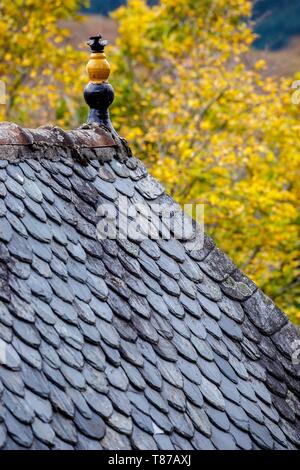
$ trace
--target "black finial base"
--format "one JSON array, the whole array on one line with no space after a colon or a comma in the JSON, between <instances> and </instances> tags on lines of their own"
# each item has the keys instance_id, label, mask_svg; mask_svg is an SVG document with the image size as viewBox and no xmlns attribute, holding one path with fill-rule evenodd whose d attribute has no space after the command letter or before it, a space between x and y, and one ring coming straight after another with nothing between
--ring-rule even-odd
<instances>
[{"instance_id":1,"label":"black finial base","mask_svg":"<svg viewBox=\"0 0 300 470\"><path fill-rule=\"evenodd\" d=\"M109 112L108 108L112 103L114 99L114 92L113 88L110 84L105 82L101 83L95 83L91 82L84 88L84 97L86 102L91 109L90 110L87 123L96 123L107 127L114 130L110 120Z\"/></svg>"}]
</instances>

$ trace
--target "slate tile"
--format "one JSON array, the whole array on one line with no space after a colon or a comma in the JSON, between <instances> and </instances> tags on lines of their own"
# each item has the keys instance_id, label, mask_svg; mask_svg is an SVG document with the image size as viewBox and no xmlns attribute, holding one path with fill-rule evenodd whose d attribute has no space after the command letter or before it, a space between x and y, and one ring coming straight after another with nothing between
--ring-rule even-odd
<instances>
[{"instance_id":1,"label":"slate tile","mask_svg":"<svg viewBox=\"0 0 300 470\"><path fill-rule=\"evenodd\" d=\"M183 319L185 316L185 312L183 307L177 298L171 297L171 296L164 293L163 296L163 298L167 306L169 311L176 317L180 319Z\"/></svg>"},{"instance_id":2,"label":"slate tile","mask_svg":"<svg viewBox=\"0 0 300 470\"><path fill-rule=\"evenodd\" d=\"M156 450L157 448L156 442L154 440L149 434L141 430L138 426L134 426L131 438L131 440L133 447L134 448L138 450Z\"/></svg>"},{"instance_id":3,"label":"slate tile","mask_svg":"<svg viewBox=\"0 0 300 470\"><path fill-rule=\"evenodd\" d=\"M14 233L11 238L7 246L10 253L12 255L16 258L22 262L31 263L32 259L32 251L26 239L15 233Z\"/></svg>"},{"instance_id":4,"label":"slate tile","mask_svg":"<svg viewBox=\"0 0 300 470\"><path fill-rule=\"evenodd\" d=\"M157 368L153 366L150 362L146 361L145 360L144 365L144 366L141 372L144 378L148 384L157 390L160 390L162 386L162 378L160 373L157 369Z\"/></svg>"},{"instance_id":5,"label":"slate tile","mask_svg":"<svg viewBox=\"0 0 300 470\"><path fill-rule=\"evenodd\" d=\"M156 280L147 274L148 273L143 272L142 275L142 279L147 288L148 288L152 291L157 294L162 295L164 294L164 292L160 286L160 285L157 280Z\"/></svg>"},{"instance_id":6,"label":"slate tile","mask_svg":"<svg viewBox=\"0 0 300 470\"><path fill-rule=\"evenodd\" d=\"M21 374L17 371L13 371L6 368L1 365L0 366L1 379L5 388L12 392L12 393L17 395L23 397L25 392L24 389L24 383L22 379Z\"/></svg>"},{"instance_id":7,"label":"slate tile","mask_svg":"<svg viewBox=\"0 0 300 470\"><path fill-rule=\"evenodd\" d=\"M17 352L15 346L14 348L11 344L7 344L1 339L0 339L1 349L2 351L4 347L4 357L0 357L0 363L4 365L9 369L14 370L20 370L21 362L20 356ZM1 332L1 331L4 327L0 328L0 334ZM0 336L4 336L2 330L2 335L1 333Z\"/></svg>"},{"instance_id":8,"label":"slate tile","mask_svg":"<svg viewBox=\"0 0 300 470\"><path fill-rule=\"evenodd\" d=\"M28 212L26 212L22 220L23 223L27 230L29 234L37 240L45 243L49 243L51 241L52 237L52 232L48 224L40 221L35 217L33 216Z\"/></svg>"},{"instance_id":9,"label":"slate tile","mask_svg":"<svg viewBox=\"0 0 300 470\"><path fill-rule=\"evenodd\" d=\"M81 391L85 389L86 385L85 379L82 373L79 371L65 364L62 364L61 369L62 374L71 386Z\"/></svg>"},{"instance_id":10,"label":"slate tile","mask_svg":"<svg viewBox=\"0 0 300 470\"><path fill-rule=\"evenodd\" d=\"M44 278L40 276L36 273L32 271L28 280L28 285L30 288L32 293L42 300L43 301L50 303L52 299L53 295L49 282Z\"/></svg>"},{"instance_id":11,"label":"slate tile","mask_svg":"<svg viewBox=\"0 0 300 470\"><path fill-rule=\"evenodd\" d=\"M179 354L186 359L190 361L196 362L197 360L198 355L195 349L191 343L189 343L191 342L177 333L175 332L174 331L173 342Z\"/></svg>"},{"instance_id":12,"label":"slate tile","mask_svg":"<svg viewBox=\"0 0 300 470\"><path fill-rule=\"evenodd\" d=\"M249 423L249 431L251 436L257 445L262 449L267 450L271 450L273 447L273 440L271 435L269 431L266 426L264 426L255 421L250 418Z\"/></svg>"},{"instance_id":13,"label":"slate tile","mask_svg":"<svg viewBox=\"0 0 300 470\"><path fill-rule=\"evenodd\" d=\"M12 239L13 233L12 227L5 217L1 217L0 220L0 240L7 243L8 242Z\"/></svg>"},{"instance_id":14,"label":"slate tile","mask_svg":"<svg viewBox=\"0 0 300 470\"><path fill-rule=\"evenodd\" d=\"M49 283L51 286L54 293L61 299L65 302L67 302L72 303L74 299L74 294L69 288L67 283L57 276L53 275L51 279L49 279Z\"/></svg>"},{"instance_id":15,"label":"slate tile","mask_svg":"<svg viewBox=\"0 0 300 470\"><path fill-rule=\"evenodd\" d=\"M158 410L163 412L164 413L168 413L169 411L169 406L167 402L162 395L158 392L154 390L149 387L148 386L145 390L145 395L149 402L150 403L155 406Z\"/></svg>"},{"instance_id":16,"label":"slate tile","mask_svg":"<svg viewBox=\"0 0 300 470\"><path fill-rule=\"evenodd\" d=\"M65 442L69 444L76 444L77 442L77 431L75 427L73 422L69 419L64 417L59 413L55 413L53 417L52 425L56 435ZM76 421L77 414L75 415L75 419Z\"/></svg>"},{"instance_id":17,"label":"slate tile","mask_svg":"<svg viewBox=\"0 0 300 470\"><path fill-rule=\"evenodd\" d=\"M140 264L143 270L155 279L159 279L160 277L160 272L159 268L153 259L145 253L141 253L141 255L139 259Z\"/></svg>"},{"instance_id":18,"label":"slate tile","mask_svg":"<svg viewBox=\"0 0 300 470\"><path fill-rule=\"evenodd\" d=\"M141 338L146 340L150 342L151 343L156 344L158 341L158 335L156 331L149 321L145 319L139 317L135 314L133 314L132 318L132 322L137 331Z\"/></svg>"},{"instance_id":19,"label":"slate tile","mask_svg":"<svg viewBox=\"0 0 300 470\"><path fill-rule=\"evenodd\" d=\"M36 217L40 222L45 223L47 222L47 216L41 204L37 203L27 197L25 200L24 198L24 204L25 206L31 214L32 215ZM48 224L50 224L50 227L52 221L48 221Z\"/></svg>"},{"instance_id":20,"label":"slate tile","mask_svg":"<svg viewBox=\"0 0 300 470\"><path fill-rule=\"evenodd\" d=\"M57 387L56 385L49 383L50 393L50 400L53 407L53 409L58 411L64 415L70 418L73 418L75 413L75 409L72 401L65 392ZM76 416L80 415L78 414L80 413L76 412Z\"/></svg>"},{"instance_id":21,"label":"slate tile","mask_svg":"<svg viewBox=\"0 0 300 470\"><path fill-rule=\"evenodd\" d=\"M99 442L93 439L90 439L80 433L78 433L78 442L76 448L77 450L98 451L102 450L102 447Z\"/></svg>"},{"instance_id":22,"label":"slate tile","mask_svg":"<svg viewBox=\"0 0 300 470\"><path fill-rule=\"evenodd\" d=\"M182 374L189 380L197 385L201 384L202 380L202 375L197 365L193 363L191 363L180 357L177 362L177 366L178 366Z\"/></svg>"},{"instance_id":23,"label":"slate tile","mask_svg":"<svg viewBox=\"0 0 300 470\"><path fill-rule=\"evenodd\" d=\"M52 256L52 251L50 245L45 243L40 242L37 240L33 238L29 238L26 247L27 253L29 250L29 253L25 255L27 257L22 260L30 263L32 259L32 252L35 254L44 261L48 263L51 262ZM19 250L19 246L17 244L16 251L18 255ZM52 249L56 246L52 244ZM22 239L18 238L19 242ZM15 253L11 253L15 255L16 257Z\"/></svg>"},{"instance_id":24,"label":"slate tile","mask_svg":"<svg viewBox=\"0 0 300 470\"><path fill-rule=\"evenodd\" d=\"M259 423L263 423L264 419L262 414L261 411L257 405L246 398L245 397L241 397L241 405L248 415L249 416Z\"/></svg>"},{"instance_id":25,"label":"slate tile","mask_svg":"<svg viewBox=\"0 0 300 470\"><path fill-rule=\"evenodd\" d=\"M25 213L25 209L23 201L8 193L5 198L4 202L7 209L9 211L15 215L20 218L24 217Z\"/></svg>"},{"instance_id":26,"label":"slate tile","mask_svg":"<svg viewBox=\"0 0 300 470\"><path fill-rule=\"evenodd\" d=\"M14 349L11 355L14 357L9 358L7 357L9 345L6 343L10 343L12 339L12 332L10 328L2 324L0 324L0 340L1 348L4 352L2 355L1 359L1 363L5 364L6 365L11 362L12 366L11 368L18 370L18 362L14 356L19 356L15 353Z\"/></svg>"},{"instance_id":27,"label":"slate tile","mask_svg":"<svg viewBox=\"0 0 300 470\"><path fill-rule=\"evenodd\" d=\"M198 366L203 376L204 376L210 381L218 385L221 383L222 376L220 371L218 367L215 362L211 361L207 361L201 357L199 357L197 363Z\"/></svg>"},{"instance_id":28,"label":"slate tile","mask_svg":"<svg viewBox=\"0 0 300 470\"><path fill-rule=\"evenodd\" d=\"M120 450L131 450L131 444L129 440L126 435L122 434L108 426L106 428L106 433L104 437L101 442L102 445L105 450L111 450L115 451Z\"/></svg>"},{"instance_id":29,"label":"slate tile","mask_svg":"<svg viewBox=\"0 0 300 470\"><path fill-rule=\"evenodd\" d=\"M131 435L132 433L133 426L132 419L121 414L115 411L113 413L108 420L108 424L115 430L123 434L127 435Z\"/></svg>"},{"instance_id":30,"label":"slate tile","mask_svg":"<svg viewBox=\"0 0 300 470\"><path fill-rule=\"evenodd\" d=\"M15 336L12 343L15 350L22 359L28 364L38 369L41 369L42 363L42 359L40 353L35 349L29 346Z\"/></svg>"},{"instance_id":31,"label":"slate tile","mask_svg":"<svg viewBox=\"0 0 300 470\"><path fill-rule=\"evenodd\" d=\"M7 193L7 190L5 185L3 184L5 183L0 182L0 197L5 197Z\"/></svg>"},{"instance_id":32,"label":"slate tile","mask_svg":"<svg viewBox=\"0 0 300 470\"><path fill-rule=\"evenodd\" d=\"M271 392L281 396L281 397L285 398L287 394L287 387L286 383L281 382L276 379L269 374L267 374L267 376L266 383Z\"/></svg>"},{"instance_id":33,"label":"slate tile","mask_svg":"<svg viewBox=\"0 0 300 470\"><path fill-rule=\"evenodd\" d=\"M73 368L80 371L83 368L84 364L84 360L81 352L62 341L58 352L59 356L62 360L64 363Z\"/></svg>"},{"instance_id":34,"label":"slate tile","mask_svg":"<svg viewBox=\"0 0 300 470\"><path fill-rule=\"evenodd\" d=\"M248 433L242 431L232 424L230 428L230 433L233 437L238 447L243 450L252 450L252 443Z\"/></svg>"},{"instance_id":35,"label":"slate tile","mask_svg":"<svg viewBox=\"0 0 300 470\"><path fill-rule=\"evenodd\" d=\"M7 189L10 193L16 197L21 199L25 199L26 195L26 193L23 188L22 185L10 176L8 174L8 176L5 182L5 185Z\"/></svg>"},{"instance_id":36,"label":"slate tile","mask_svg":"<svg viewBox=\"0 0 300 470\"><path fill-rule=\"evenodd\" d=\"M152 419L141 411L134 407L133 407L131 415L132 417L133 422L136 426L134 426L134 430L137 427L141 430L145 431L145 432L150 434L153 435L154 431L154 429Z\"/></svg>"},{"instance_id":37,"label":"slate tile","mask_svg":"<svg viewBox=\"0 0 300 470\"><path fill-rule=\"evenodd\" d=\"M13 324L13 329L16 335L24 341L29 345L35 347L37 347L40 343L40 337L36 327L28 323L22 321L18 319L14 319Z\"/></svg>"},{"instance_id":38,"label":"slate tile","mask_svg":"<svg viewBox=\"0 0 300 470\"><path fill-rule=\"evenodd\" d=\"M13 320L12 316L7 307L4 303L0 301L0 322L4 325L9 327L12 326Z\"/></svg>"},{"instance_id":39,"label":"slate tile","mask_svg":"<svg viewBox=\"0 0 300 470\"><path fill-rule=\"evenodd\" d=\"M202 382L200 386L201 391L206 401L216 408L220 410L220 411L224 411L225 409L225 402L223 397L221 393L217 387L211 382L204 377L203 376Z\"/></svg>"},{"instance_id":40,"label":"slate tile","mask_svg":"<svg viewBox=\"0 0 300 470\"><path fill-rule=\"evenodd\" d=\"M25 399L26 403L30 404L30 406L34 411L36 415L41 420L46 423L50 423L52 419L52 407L49 401L43 398L27 389L25 391Z\"/></svg>"},{"instance_id":41,"label":"slate tile","mask_svg":"<svg viewBox=\"0 0 300 470\"><path fill-rule=\"evenodd\" d=\"M4 302L6 300L10 301L9 308L12 309L12 302L16 305L18 304L18 301L23 302L24 300L23 307L29 305L28 309L30 310L30 304L32 299L30 287L28 286L28 282L20 279L11 273L8 279L9 285L12 291L10 291L9 290L7 284L4 285L5 290L4 291L4 295L8 293L7 298L3 298ZM25 312L18 311L18 314L21 318L25 316L31 316L31 313L28 314L25 309ZM17 301L17 296L13 295L13 291L20 297ZM2 292L2 298L3 296L3 291ZM3 289L3 285L2 288Z\"/></svg>"},{"instance_id":42,"label":"slate tile","mask_svg":"<svg viewBox=\"0 0 300 470\"><path fill-rule=\"evenodd\" d=\"M155 407L151 405L150 408L150 415L152 419L153 428L154 430L154 434L157 434L159 429L161 433L165 432L165 433L169 434L174 431L174 427L173 425L167 416L167 415L161 412Z\"/></svg>"},{"instance_id":43,"label":"slate tile","mask_svg":"<svg viewBox=\"0 0 300 470\"><path fill-rule=\"evenodd\" d=\"M70 451L74 450L74 447L72 445L68 444L61 440L57 437L56 436L54 443L54 445L53 450L58 451Z\"/></svg>"},{"instance_id":44,"label":"slate tile","mask_svg":"<svg viewBox=\"0 0 300 470\"><path fill-rule=\"evenodd\" d=\"M210 422L208 417L204 410L198 407L191 404L191 403L187 402L187 412L195 427L198 430L203 434L208 437L212 436L211 435L212 430Z\"/></svg>"},{"instance_id":45,"label":"slate tile","mask_svg":"<svg viewBox=\"0 0 300 470\"><path fill-rule=\"evenodd\" d=\"M161 374L165 380L166 380L172 385L179 388L183 388L183 378L181 373L177 366L173 363L168 362L162 359L161 359L158 364L158 368Z\"/></svg>"},{"instance_id":46,"label":"slate tile","mask_svg":"<svg viewBox=\"0 0 300 470\"><path fill-rule=\"evenodd\" d=\"M2 424L0 424L0 448L1 450L4 446L6 441L7 436L7 432L5 426Z\"/></svg>"},{"instance_id":47,"label":"slate tile","mask_svg":"<svg viewBox=\"0 0 300 470\"><path fill-rule=\"evenodd\" d=\"M220 340L221 339L223 335L221 330L217 322L213 319L207 316L205 316L203 320L204 325L206 330L213 336L218 340Z\"/></svg>"},{"instance_id":48,"label":"slate tile","mask_svg":"<svg viewBox=\"0 0 300 470\"><path fill-rule=\"evenodd\" d=\"M49 363L45 361L43 364L43 372L46 378L55 385L64 390L67 388L67 382L61 371L56 368L53 368Z\"/></svg>"},{"instance_id":49,"label":"slate tile","mask_svg":"<svg viewBox=\"0 0 300 470\"><path fill-rule=\"evenodd\" d=\"M210 343L206 342L193 334L191 336L191 341L200 356L204 359L208 361L213 361L214 359L214 355L212 349L209 344Z\"/></svg>"},{"instance_id":50,"label":"slate tile","mask_svg":"<svg viewBox=\"0 0 300 470\"><path fill-rule=\"evenodd\" d=\"M195 430L193 425L192 422L188 416L180 412L175 410L172 408L170 408L169 415L170 420L173 425L176 432L184 437L189 438L189 439L193 437Z\"/></svg>"},{"instance_id":51,"label":"slate tile","mask_svg":"<svg viewBox=\"0 0 300 470\"><path fill-rule=\"evenodd\" d=\"M116 178L116 177L109 166L104 165L100 165L100 167L98 171L98 174L102 180L110 182L114 182Z\"/></svg>"},{"instance_id":52,"label":"slate tile","mask_svg":"<svg viewBox=\"0 0 300 470\"><path fill-rule=\"evenodd\" d=\"M223 312L233 320L239 323L243 323L245 317L244 312L241 306L238 302L232 300L225 296L224 295L220 301L219 299L218 305Z\"/></svg>"},{"instance_id":53,"label":"slate tile","mask_svg":"<svg viewBox=\"0 0 300 470\"><path fill-rule=\"evenodd\" d=\"M32 268L40 275L47 279L52 277L52 273L50 268L48 264L36 256L34 255L32 262ZM28 276L29 278L29 273Z\"/></svg>"},{"instance_id":54,"label":"slate tile","mask_svg":"<svg viewBox=\"0 0 300 470\"><path fill-rule=\"evenodd\" d=\"M4 391L2 399L5 406L12 414L16 418L21 422L25 424L31 424L34 419L34 413L32 408L28 402L27 403L25 399L13 394L8 391Z\"/></svg>"},{"instance_id":55,"label":"slate tile","mask_svg":"<svg viewBox=\"0 0 300 470\"><path fill-rule=\"evenodd\" d=\"M7 410L5 413L5 424L7 428L9 434L16 443L26 448L30 448L32 444L33 440L33 434L30 426L22 423L18 420Z\"/></svg>"},{"instance_id":56,"label":"slate tile","mask_svg":"<svg viewBox=\"0 0 300 470\"><path fill-rule=\"evenodd\" d=\"M107 379L111 385L123 391L127 390L129 384L128 379L122 368L108 367L107 367L105 371Z\"/></svg>"},{"instance_id":57,"label":"slate tile","mask_svg":"<svg viewBox=\"0 0 300 470\"><path fill-rule=\"evenodd\" d=\"M163 194L164 190L160 183L151 176L147 175L146 177L138 181L138 182L135 186L139 193L147 199L155 199L162 194Z\"/></svg>"},{"instance_id":58,"label":"slate tile","mask_svg":"<svg viewBox=\"0 0 300 470\"><path fill-rule=\"evenodd\" d=\"M44 374L38 370L34 369L34 368L27 364L23 363L22 366L22 378L26 387L36 394L43 398L47 398L49 394L49 385Z\"/></svg>"},{"instance_id":59,"label":"slate tile","mask_svg":"<svg viewBox=\"0 0 300 470\"><path fill-rule=\"evenodd\" d=\"M182 292L179 299L186 311L188 312L192 315L199 319L201 319L203 315L202 310L198 301L190 298L183 293Z\"/></svg>"},{"instance_id":60,"label":"slate tile","mask_svg":"<svg viewBox=\"0 0 300 470\"><path fill-rule=\"evenodd\" d=\"M121 357L119 351L109 346L105 343L104 343L101 345L104 353L109 364L111 364L116 367L118 367L121 363Z\"/></svg>"},{"instance_id":61,"label":"slate tile","mask_svg":"<svg viewBox=\"0 0 300 470\"><path fill-rule=\"evenodd\" d=\"M263 413L264 417L264 420L266 420L266 416L267 417L275 423L278 423L280 418L278 413L274 407L272 406L267 405L263 402L259 400L258 403L259 408L260 408Z\"/></svg>"},{"instance_id":62,"label":"slate tile","mask_svg":"<svg viewBox=\"0 0 300 470\"><path fill-rule=\"evenodd\" d=\"M200 390L199 386L192 382L188 379L184 377L184 383L183 390L186 396L190 402L198 407L202 407L203 405L203 397L200 391Z\"/></svg>"},{"instance_id":63,"label":"slate tile","mask_svg":"<svg viewBox=\"0 0 300 470\"><path fill-rule=\"evenodd\" d=\"M146 383L141 374L141 373L138 368L123 360L122 362L122 366L130 382L136 389L140 390L144 390L146 387Z\"/></svg>"},{"instance_id":64,"label":"slate tile","mask_svg":"<svg viewBox=\"0 0 300 470\"><path fill-rule=\"evenodd\" d=\"M104 372L98 370L91 366L92 365L85 364L83 371L83 374L86 381L95 391L102 393L107 393L108 391L108 386L106 377L104 373Z\"/></svg>"},{"instance_id":65,"label":"slate tile","mask_svg":"<svg viewBox=\"0 0 300 470\"><path fill-rule=\"evenodd\" d=\"M33 433L37 438L48 446L53 446L55 437L55 434L52 428L49 424L45 423L36 417L32 425L32 427Z\"/></svg>"},{"instance_id":66,"label":"slate tile","mask_svg":"<svg viewBox=\"0 0 300 470\"><path fill-rule=\"evenodd\" d=\"M44 200L41 205L48 219L50 219L60 225L62 224L62 220L61 217L55 207L45 200ZM69 230L73 227L69 226L68 227Z\"/></svg>"},{"instance_id":67,"label":"slate tile","mask_svg":"<svg viewBox=\"0 0 300 470\"><path fill-rule=\"evenodd\" d=\"M207 451L215 450L215 448L210 439L206 437L202 434L197 431L196 431L192 440L192 444L196 451L197 450L209 450Z\"/></svg>"},{"instance_id":68,"label":"slate tile","mask_svg":"<svg viewBox=\"0 0 300 470\"><path fill-rule=\"evenodd\" d=\"M154 439L157 445L159 450L166 451L171 450L175 450L175 449L169 437L169 436L162 434L156 434L158 435L154 435Z\"/></svg>"},{"instance_id":69,"label":"slate tile","mask_svg":"<svg viewBox=\"0 0 300 470\"><path fill-rule=\"evenodd\" d=\"M188 439L181 436L174 432L171 436L171 440L176 450L188 450L186 451L194 450Z\"/></svg>"},{"instance_id":70,"label":"slate tile","mask_svg":"<svg viewBox=\"0 0 300 470\"><path fill-rule=\"evenodd\" d=\"M281 312L279 308L275 306L271 300L260 291L258 291L254 294L243 304L246 314L248 314L254 324L263 332L267 334L273 334L279 331L287 322L287 317Z\"/></svg>"},{"instance_id":71,"label":"slate tile","mask_svg":"<svg viewBox=\"0 0 300 470\"><path fill-rule=\"evenodd\" d=\"M171 385L167 382L164 382L162 390L162 394L169 404L179 411L185 412L186 406L186 399L185 395L183 391Z\"/></svg>"},{"instance_id":72,"label":"slate tile","mask_svg":"<svg viewBox=\"0 0 300 470\"><path fill-rule=\"evenodd\" d=\"M76 411L74 421L77 427L84 435L93 439L102 439L105 434L105 426L104 422L100 416L93 414L91 418L89 419L84 418L80 413Z\"/></svg>"},{"instance_id":73,"label":"slate tile","mask_svg":"<svg viewBox=\"0 0 300 470\"><path fill-rule=\"evenodd\" d=\"M77 324L77 313L75 309L70 303L66 302L65 302L61 299L57 297L53 296L53 299L51 303L51 307L54 313L59 316L62 320L64 320L73 324Z\"/></svg>"},{"instance_id":74,"label":"slate tile","mask_svg":"<svg viewBox=\"0 0 300 470\"><path fill-rule=\"evenodd\" d=\"M214 354L214 358L217 365L220 371L231 381L235 384L239 383L238 382L238 377L235 371L228 361L223 358L217 354Z\"/></svg>"},{"instance_id":75,"label":"slate tile","mask_svg":"<svg viewBox=\"0 0 300 470\"><path fill-rule=\"evenodd\" d=\"M298 427L296 429L296 426L291 424L287 422L282 422L281 424L281 428L291 443L293 443L297 448L298 449L300 445L300 436L299 432Z\"/></svg>"},{"instance_id":76,"label":"slate tile","mask_svg":"<svg viewBox=\"0 0 300 470\"><path fill-rule=\"evenodd\" d=\"M232 436L231 434L224 432L213 426L211 440L212 438L212 442L218 450L235 450L237 449L235 441Z\"/></svg>"}]
</instances>

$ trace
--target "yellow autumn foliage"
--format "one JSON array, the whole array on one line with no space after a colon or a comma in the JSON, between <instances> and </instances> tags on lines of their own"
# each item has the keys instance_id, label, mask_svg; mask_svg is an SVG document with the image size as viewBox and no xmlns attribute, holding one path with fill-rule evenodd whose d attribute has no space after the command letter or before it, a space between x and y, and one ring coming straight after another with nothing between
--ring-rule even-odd
<instances>
[{"instance_id":1,"label":"yellow autumn foliage","mask_svg":"<svg viewBox=\"0 0 300 470\"><path fill-rule=\"evenodd\" d=\"M4 82L6 87L6 106L0 105L0 120L8 120L15 121L26 126L44 124L50 121L59 125L70 125L74 123L79 123L80 103L82 99L82 88L85 81L84 68L87 54L78 52L71 47L68 40L70 32L62 26L62 20L76 19L80 1L76 0L0 0L0 80Z\"/></svg>"},{"instance_id":2,"label":"yellow autumn foliage","mask_svg":"<svg viewBox=\"0 0 300 470\"><path fill-rule=\"evenodd\" d=\"M113 79L117 93L117 101L113 108L113 121L122 134L128 137L138 156L143 158L155 176L165 184L171 194L181 203L205 203L205 227L220 247L284 309L294 321L300 321L300 219L299 215L300 195L300 108L292 104L291 80L277 80L263 77L261 72L266 66L261 60L251 70L244 65L243 54L249 50L254 38L250 21L252 1L243 0L162 0L158 6L148 7L145 0L129 0L127 6L120 8L114 15L119 25L119 35L111 59L113 66Z\"/></svg>"}]
</instances>

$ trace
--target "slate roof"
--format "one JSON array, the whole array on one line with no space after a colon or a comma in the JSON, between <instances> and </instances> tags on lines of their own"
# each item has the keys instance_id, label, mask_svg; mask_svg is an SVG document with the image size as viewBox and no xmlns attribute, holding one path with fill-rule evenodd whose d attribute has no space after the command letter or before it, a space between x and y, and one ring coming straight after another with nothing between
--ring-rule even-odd
<instances>
[{"instance_id":1,"label":"slate roof","mask_svg":"<svg viewBox=\"0 0 300 470\"><path fill-rule=\"evenodd\" d=\"M110 201L116 204L120 195L127 195L131 202L143 202L153 210L156 203L174 204L160 184L149 175L141 162L132 156L124 142L104 129L89 126L67 133L57 128L44 128L31 131L7 123L0 125L0 343L6 352L0 368L0 448L7 449L225 449L293 449L300 445L300 388L298 371L291 360L293 342L300 338L299 332L279 309L205 236L204 248L190 251L190 240L112 240L98 241L96 236L97 208L100 202ZM179 208L176 204L172 229L175 233Z\"/></svg>"}]
</instances>

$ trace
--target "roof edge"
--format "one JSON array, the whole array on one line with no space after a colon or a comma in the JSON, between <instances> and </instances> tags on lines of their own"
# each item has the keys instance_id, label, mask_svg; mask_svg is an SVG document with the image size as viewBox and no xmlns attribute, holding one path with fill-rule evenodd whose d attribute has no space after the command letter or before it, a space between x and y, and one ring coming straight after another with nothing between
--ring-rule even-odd
<instances>
[{"instance_id":1,"label":"roof edge","mask_svg":"<svg viewBox=\"0 0 300 470\"><path fill-rule=\"evenodd\" d=\"M95 159L103 161L111 160L115 157L119 160L123 161L131 156L131 151L126 140L122 138L116 133L105 127L94 124L86 124L76 129L72 130L66 131L59 127L50 125L39 127L35 129L24 128L14 123L8 122L4 122L0 124L0 159L5 159L11 162L23 161L27 159L33 159L38 160L43 158L54 161L61 157L66 158L70 158L85 164L89 161ZM57 152L53 151L57 148Z\"/></svg>"}]
</instances>

